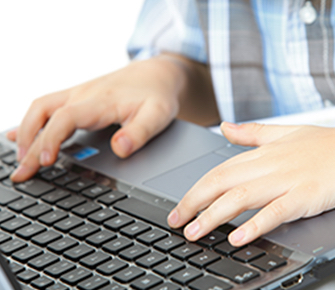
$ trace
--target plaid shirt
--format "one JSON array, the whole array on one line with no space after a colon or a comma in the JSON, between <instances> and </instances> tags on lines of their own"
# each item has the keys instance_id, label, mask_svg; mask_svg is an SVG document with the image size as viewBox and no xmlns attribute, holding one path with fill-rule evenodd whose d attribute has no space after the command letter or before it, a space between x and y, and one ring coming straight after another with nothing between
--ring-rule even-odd
<instances>
[{"instance_id":1,"label":"plaid shirt","mask_svg":"<svg viewBox=\"0 0 335 290\"><path fill-rule=\"evenodd\" d=\"M147 58L158 54L163 50L181 54L189 58L209 65L218 107L222 120L236 122L319 109L335 104L334 62L335 2L332 6L332 0L316 0L310 1L296 0L159 0L146 0L133 35L129 43L128 51L131 57L141 59ZM315 22L308 25L299 13L306 3L311 3L316 12Z\"/></svg>"}]
</instances>

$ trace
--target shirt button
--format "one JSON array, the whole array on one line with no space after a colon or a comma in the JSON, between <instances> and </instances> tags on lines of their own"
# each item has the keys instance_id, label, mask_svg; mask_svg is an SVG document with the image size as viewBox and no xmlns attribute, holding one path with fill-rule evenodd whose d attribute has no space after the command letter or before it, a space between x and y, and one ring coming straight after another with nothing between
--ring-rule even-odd
<instances>
[{"instance_id":1,"label":"shirt button","mask_svg":"<svg viewBox=\"0 0 335 290\"><path fill-rule=\"evenodd\" d=\"M303 7L300 9L299 14L300 19L306 24L311 24L315 21L317 17L317 13L311 2L312 1L306 1Z\"/></svg>"}]
</instances>

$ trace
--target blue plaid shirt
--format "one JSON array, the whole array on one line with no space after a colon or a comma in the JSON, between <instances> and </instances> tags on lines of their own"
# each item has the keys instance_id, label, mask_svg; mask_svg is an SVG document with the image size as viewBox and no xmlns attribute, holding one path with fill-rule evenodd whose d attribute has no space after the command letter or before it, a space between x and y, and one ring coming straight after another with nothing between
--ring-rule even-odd
<instances>
[{"instance_id":1,"label":"blue plaid shirt","mask_svg":"<svg viewBox=\"0 0 335 290\"><path fill-rule=\"evenodd\" d=\"M144 4L134 33L129 43L128 51L131 57L141 59L156 55L163 51L178 53L196 61L209 64L218 107L222 120L236 122L319 109L335 104L334 60L335 6L331 0L317 0L311 1L297 0L151 0L146 0ZM316 13L315 22L307 24L299 13L306 4L312 4Z\"/></svg>"}]
</instances>

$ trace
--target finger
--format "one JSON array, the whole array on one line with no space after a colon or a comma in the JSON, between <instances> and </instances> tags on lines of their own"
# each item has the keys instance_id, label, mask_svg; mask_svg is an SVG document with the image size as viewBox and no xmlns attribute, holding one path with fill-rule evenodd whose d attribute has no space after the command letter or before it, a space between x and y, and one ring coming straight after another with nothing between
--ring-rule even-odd
<instances>
[{"instance_id":1,"label":"finger","mask_svg":"<svg viewBox=\"0 0 335 290\"><path fill-rule=\"evenodd\" d=\"M249 243L264 234L274 229L283 223L295 220L303 216L308 208L309 207L308 202L304 197L305 191L297 188L274 200L257 213L249 220L232 232L228 237L229 241L233 246L238 247Z\"/></svg>"},{"instance_id":2,"label":"finger","mask_svg":"<svg viewBox=\"0 0 335 290\"><path fill-rule=\"evenodd\" d=\"M60 92L45 96L37 99L33 102L21 123L20 127L18 129L17 134L18 154L17 158L20 162L27 152L28 148L30 147L39 131L45 124L55 110L62 106L65 102L67 98L67 92L65 91Z\"/></svg>"},{"instance_id":3,"label":"finger","mask_svg":"<svg viewBox=\"0 0 335 290\"><path fill-rule=\"evenodd\" d=\"M14 128L16 129L11 130L6 133L6 138L13 142L16 142L17 134L17 132L18 128Z\"/></svg>"},{"instance_id":4,"label":"finger","mask_svg":"<svg viewBox=\"0 0 335 290\"><path fill-rule=\"evenodd\" d=\"M301 127L297 126L267 125L255 123L247 123L239 125L226 122L221 123L221 130L224 135L231 143L240 145L245 146L259 146L270 143L283 137L299 129Z\"/></svg>"},{"instance_id":5,"label":"finger","mask_svg":"<svg viewBox=\"0 0 335 290\"><path fill-rule=\"evenodd\" d=\"M117 131L113 136L111 140L111 146L115 154L122 158L128 157L131 154L140 148L149 140L165 128L170 123L177 113L176 109L168 107L164 104L148 102L148 103L142 105L140 109L123 124L122 128Z\"/></svg>"},{"instance_id":6,"label":"finger","mask_svg":"<svg viewBox=\"0 0 335 290\"><path fill-rule=\"evenodd\" d=\"M225 163L221 164L210 171L201 178L186 194L176 207L171 213L168 218L169 225L172 227L178 228L182 226L192 219L196 214L209 206L215 200L228 191L239 185L247 183L262 177L263 176L268 176L273 170L271 165L268 166L263 158L239 163L232 166L225 166ZM276 180L268 179L274 182L278 183ZM258 168L258 170L254 170L254 168ZM266 182L265 184L270 184Z\"/></svg>"},{"instance_id":7,"label":"finger","mask_svg":"<svg viewBox=\"0 0 335 290\"><path fill-rule=\"evenodd\" d=\"M65 140L78 128L88 128L92 127L100 121L106 108L103 104L98 103L98 105L95 100L87 100L62 107L56 111L49 120L44 129L39 135L30 148L28 152L21 162L19 167L15 170L11 176L11 179L15 182L21 182L33 176L37 171L40 165L44 166L48 166L56 161L61 143ZM113 119L113 115L112 111L109 115L112 121Z\"/></svg>"},{"instance_id":8,"label":"finger","mask_svg":"<svg viewBox=\"0 0 335 290\"><path fill-rule=\"evenodd\" d=\"M255 180L250 181L240 185L236 186L217 199L193 221L185 227L184 233L186 238L192 241L194 241L206 235L220 225L225 223L235 218L244 211L254 209L260 208L277 198L287 191L286 185L282 182L277 186L271 187L279 179L275 173L268 176L263 176ZM268 191L270 187L272 191Z\"/></svg>"}]
</instances>

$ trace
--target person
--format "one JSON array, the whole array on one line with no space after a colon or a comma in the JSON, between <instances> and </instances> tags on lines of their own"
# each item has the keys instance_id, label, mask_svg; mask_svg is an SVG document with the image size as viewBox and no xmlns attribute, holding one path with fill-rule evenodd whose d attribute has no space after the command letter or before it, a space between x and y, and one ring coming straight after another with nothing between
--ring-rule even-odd
<instances>
[{"instance_id":1,"label":"person","mask_svg":"<svg viewBox=\"0 0 335 290\"><path fill-rule=\"evenodd\" d=\"M147 0L144 4L138 23L129 45L129 53L134 60L125 68L77 86L36 99L32 104L19 127L7 134L8 138L17 142L19 166L11 176L13 182L22 182L35 174L40 166L48 166L55 162L61 143L78 128L93 130L102 128L112 123L119 123L122 127L111 137L111 148L121 158L126 158L141 147L175 118L179 118L207 126L223 121L221 128L224 135L234 144L258 147L234 157L211 170L192 187L168 217L169 224L173 227L187 225L184 230L185 236L192 242L207 234L221 224L227 222L246 210L260 208L259 212L231 233L228 238L231 244L238 247L250 242L281 224L305 217L310 217L335 207L335 186L333 180L335 172L335 156L333 148L335 141L335 129L312 126L267 126L255 123L240 123L244 121L317 109L332 105L335 101L334 78L334 54L332 29L335 17L334 5L328 0L314 1L271 1L261 0L243 1Z\"/></svg>"}]
</instances>

